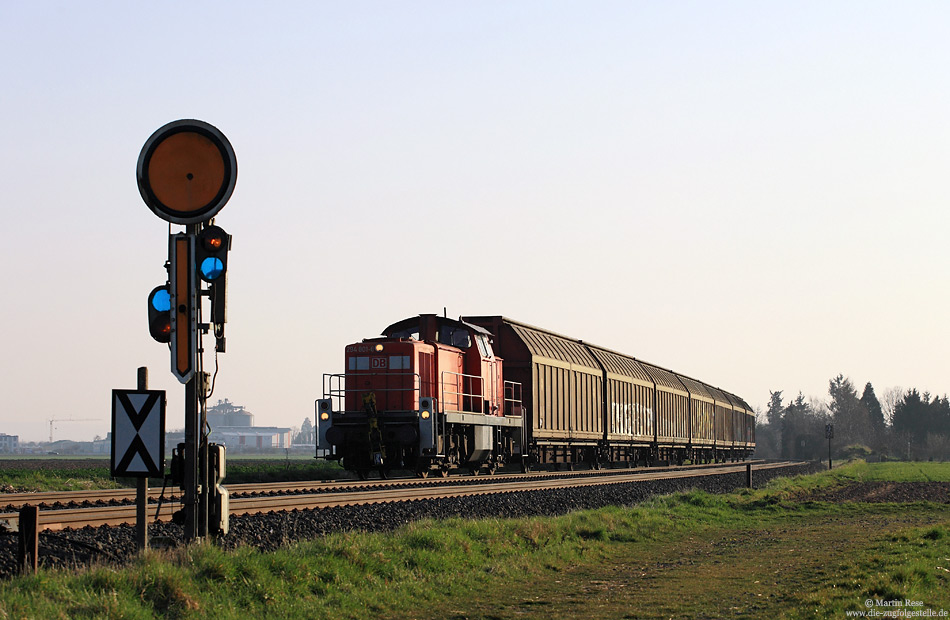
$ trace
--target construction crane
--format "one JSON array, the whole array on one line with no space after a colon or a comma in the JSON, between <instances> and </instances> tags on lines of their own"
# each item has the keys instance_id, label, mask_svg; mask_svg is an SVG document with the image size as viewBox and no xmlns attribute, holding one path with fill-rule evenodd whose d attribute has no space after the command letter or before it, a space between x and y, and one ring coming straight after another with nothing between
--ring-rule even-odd
<instances>
[{"instance_id":1,"label":"construction crane","mask_svg":"<svg viewBox=\"0 0 950 620\"><path fill-rule=\"evenodd\" d=\"M49 436L49 442L53 443L54 424L60 422L86 422L101 421L101 419L79 419L68 418L64 419L50 419L49 422L50 427Z\"/></svg>"}]
</instances>

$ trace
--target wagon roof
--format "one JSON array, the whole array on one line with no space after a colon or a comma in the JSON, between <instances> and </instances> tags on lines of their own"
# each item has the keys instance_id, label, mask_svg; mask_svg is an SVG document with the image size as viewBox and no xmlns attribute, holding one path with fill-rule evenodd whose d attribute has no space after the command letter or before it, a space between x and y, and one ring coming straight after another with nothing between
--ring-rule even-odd
<instances>
[{"instance_id":1,"label":"wagon roof","mask_svg":"<svg viewBox=\"0 0 950 620\"><path fill-rule=\"evenodd\" d=\"M479 316L477 317L463 317L469 321L491 323L497 319L511 327L531 355L560 361L582 366L600 371L600 366L585 344L579 340L541 328L504 317Z\"/></svg>"}]
</instances>

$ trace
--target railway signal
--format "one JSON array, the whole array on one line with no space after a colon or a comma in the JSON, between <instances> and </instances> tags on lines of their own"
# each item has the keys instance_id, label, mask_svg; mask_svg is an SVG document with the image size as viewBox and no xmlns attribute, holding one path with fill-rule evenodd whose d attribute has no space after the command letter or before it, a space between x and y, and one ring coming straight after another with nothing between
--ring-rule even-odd
<instances>
[{"instance_id":1,"label":"railway signal","mask_svg":"<svg viewBox=\"0 0 950 620\"><path fill-rule=\"evenodd\" d=\"M220 226L211 225L204 228L198 236L196 263L198 267L198 274L204 281L214 284L220 281L225 274L227 266L227 255L230 248L231 238Z\"/></svg>"},{"instance_id":2,"label":"railway signal","mask_svg":"<svg viewBox=\"0 0 950 620\"><path fill-rule=\"evenodd\" d=\"M213 495L219 521L210 529L208 519L211 500L209 496L208 446L205 416L207 383L202 361L202 335L213 327L217 352L224 352L224 325L226 318L226 287L227 257L232 237L210 221L229 200L236 184L237 163L233 148L223 133L208 123L196 120L179 120L164 125L150 136L141 150L136 167L136 179L141 196L150 210L166 222L185 226L185 232L169 233L167 267L169 274L167 285L156 287L149 295L149 332L154 339L170 345L172 374L185 386L185 440L179 447L179 456L173 460L173 473L180 475L183 492L182 509L186 539L192 540L212 531L227 532L226 493L223 508L220 489ZM210 323L202 323L202 297L210 298ZM223 452L218 458L223 463Z\"/></svg>"},{"instance_id":3,"label":"railway signal","mask_svg":"<svg viewBox=\"0 0 950 620\"><path fill-rule=\"evenodd\" d=\"M148 321L150 334L152 338L161 343L170 343L171 339L171 303L169 290L167 284L156 287L152 290L148 297Z\"/></svg>"},{"instance_id":4,"label":"railway signal","mask_svg":"<svg viewBox=\"0 0 950 620\"><path fill-rule=\"evenodd\" d=\"M212 225L206 227L198 234L196 246L196 260L198 276L203 280L210 283L209 295L211 302L211 322L216 340L216 352L225 352L224 325L226 321L226 313L227 259L231 244L231 236L218 226Z\"/></svg>"}]
</instances>

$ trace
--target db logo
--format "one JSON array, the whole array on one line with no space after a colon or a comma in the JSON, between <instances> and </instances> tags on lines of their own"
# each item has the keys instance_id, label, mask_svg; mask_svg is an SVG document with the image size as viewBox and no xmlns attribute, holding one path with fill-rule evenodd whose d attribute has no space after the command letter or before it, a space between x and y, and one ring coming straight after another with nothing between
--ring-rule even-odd
<instances>
[{"instance_id":1,"label":"db logo","mask_svg":"<svg viewBox=\"0 0 950 620\"><path fill-rule=\"evenodd\" d=\"M383 357L371 357L371 369L387 369L387 359Z\"/></svg>"}]
</instances>

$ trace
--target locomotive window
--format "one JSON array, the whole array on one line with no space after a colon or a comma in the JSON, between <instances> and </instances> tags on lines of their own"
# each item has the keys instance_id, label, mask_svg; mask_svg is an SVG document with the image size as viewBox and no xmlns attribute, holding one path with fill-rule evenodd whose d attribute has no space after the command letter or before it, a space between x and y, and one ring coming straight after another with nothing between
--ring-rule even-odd
<instances>
[{"instance_id":1,"label":"locomotive window","mask_svg":"<svg viewBox=\"0 0 950 620\"><path fill-rule=\"evenodd\" d=\"M443 326L440 330L437 340L441 343L464 349L471 347L471 339L468 330L449 326Z\"/></svg>"},{"instance_id":2,"label":"locomotive window","mask_svg":"<svg viewBox=\"0 0 950 620\"><path fill-rule=\"evenodd\" d=\"M364 356L360 356L358 357L354 356L349 358L348 367L349 365L349 370L369 370L369 358Z\"/></svg>"},{"instance_id":3,"label":"locomotive window","mask_svg":"<svg viewBox=\"0 0 950 620\"><path fill-rule=\"evenodd\" d=\"M420 333L418 328L414 328L412 329L408 329L396 332L395 332L390 336L393 338L412 339L419 340Z\"/></svg>"},{"instance_id":4,"label":"locomotive window","mask_svg":"<svg viewBox=\"0 0 950 620\"><path fill-rule=\"evenodd\" d=\"M489 358L493 356L492 348L489 339L485 336L481 334L477 334L475 338L481 355Z\"/></svg>"},{"instance_id":5,"label":"locomotive window","mask_svg":"<svg viewBox=\"0 0 950 620\"><path fill-rule=\"evenodd\" d=\"M389 356L389 370L406 370L411 369L410 362L410 356Z\"/></svg>"}]
</instances>

